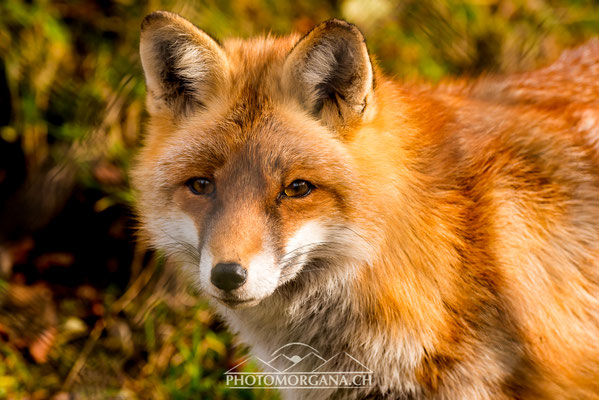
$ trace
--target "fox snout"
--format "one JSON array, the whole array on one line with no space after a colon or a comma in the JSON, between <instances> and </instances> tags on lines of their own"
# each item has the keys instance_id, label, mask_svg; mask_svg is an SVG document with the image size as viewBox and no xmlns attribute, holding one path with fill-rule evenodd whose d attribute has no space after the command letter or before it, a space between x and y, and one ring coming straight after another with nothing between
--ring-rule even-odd
<instances>
[{"instance_id":1,"label":"fox snout","mask_svg":"<svg viewBox=\"0 0 599 400\"><path fill-rule=\"evenodd\" d=\"M205 245L201 253L200 262L200 284L204 292L219 302L229 307L240 308L257 304L263 299L273 293L279 284L280 268L272 252L264 249L247 257L243 256L233 261L227 261L218 253L213 253L211 246Z\"/></svg>"}]
</instances>

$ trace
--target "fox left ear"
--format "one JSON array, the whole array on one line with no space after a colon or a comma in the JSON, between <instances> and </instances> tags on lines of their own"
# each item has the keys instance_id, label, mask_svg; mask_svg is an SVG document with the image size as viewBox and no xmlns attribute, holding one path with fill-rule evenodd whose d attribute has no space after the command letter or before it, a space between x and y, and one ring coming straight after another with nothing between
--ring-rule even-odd
<instances>
[{"instance_id":1,"label":"fox left ear","mask_svg":"<svg viewBox=\"0 0 599 400\"><path fill-rule=\"evenodd\" d=\"M161 115L175 118L204 107L215 94L217 88L223 86L228 63L226 55L218 43L207 34L185 19L174 13L158 11L147 16L142 23L140 43L140 54L148 91L147 100L148 109L151 115Z\"/></svg>"},{"instance_id":2,"label":"fox left ear","mask_svg":"<svg viewBox=\"0 0 599 400\"><path fill-rule=\"evenodd\" d=\"M362 118L373 97L373 69L363 35L355 26L341 20L330 20L320 24L298 42L287 58L284 65L282 81L289 94L297 97L299 101L309 112L331 128L336 129Z\"/></svg>"}]
</instances>

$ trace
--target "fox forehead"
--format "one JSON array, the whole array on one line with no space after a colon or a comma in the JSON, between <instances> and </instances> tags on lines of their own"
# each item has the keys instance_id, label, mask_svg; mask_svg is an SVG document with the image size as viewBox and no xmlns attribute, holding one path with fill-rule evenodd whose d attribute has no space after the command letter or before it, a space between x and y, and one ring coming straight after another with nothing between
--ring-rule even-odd
<instances>
[{"instance_id":1,"label":"fox forehead","mask_svg":"<svg viewBox=\"0 0 599 400\"><path fill-rule=\"evenodd\" d=\"M256 110L268 110L273 101L284 99L281 83L283 66L286 58L298 39L297 35L276 38L271 36L246 39L230 39L223 42L222 48L227 58L228 62L220 67L225 69L223 79L216 88L216 97L220 97L219 101L225 103L229 111L231 121L242 126L254 119Z\"/></svg>"},{"instance_id":2,"label":"fox forehead","mask_svg":"<svg viewBox=\"0 0 599 400\"><path fill-rule=\"evenodd\" d=\"M293 179L319 178L324 179L328 176L334 177L340 175L351 178L351 160L346 149L334 134L285 105L274 104L266 108L256 105L255 109L241 110L237 103L232 103L229 110L221 114L206 110L188 118L177 125L164 127L162 132L163 140L148 144L148 153L154 155L154 167L163 172L163 185L167 186L180 183L192 177L211 176L226 166L232 174L258 174ZM245 114L244 123L239 123L240 114Z\"/></svg>"},{"instance_id":3,"label":"fox forehead","mask_svg":"<svg viewBox=\"0 0 599 400\"><path fill-rule=\"evenodd\" d=\"M272 36L256 37L246 39L232 38L225 40L222 44L222 48L226 54L229 61L228 66L231 76L238 82L247 82L245 83L258 82L269 74L276 73L278 68L282 68L284 62L287 56L299 39L299 35L293 34L282 37L276 37Z\"/></svg>"}]
</instances>

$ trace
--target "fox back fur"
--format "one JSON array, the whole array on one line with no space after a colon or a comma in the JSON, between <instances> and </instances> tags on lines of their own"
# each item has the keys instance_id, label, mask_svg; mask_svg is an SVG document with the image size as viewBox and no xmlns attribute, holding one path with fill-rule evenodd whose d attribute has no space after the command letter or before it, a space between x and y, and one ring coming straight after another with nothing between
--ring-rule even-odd
<instances>
[{"instance_id":1,"label":"fox back fur","mask_svg":"<svg viewBox=\"0 0 599 400\"><path fill-rule=\"evenodd\" d=\"M284 391L287 398L490 399L599 399L599 40L565 52L554 64L534 72L443 84L433 88L401 85L385 77L370 58L362 35L354 25L338 20L323 22L302 38L298 35L227 40L221 44L180 16L157 11L143 20L140 49L147 86L147 104L150 116L145 143L133 172L142 236L154 246L187 265L204 294L211 299L221 316L257 356L266 357L283 344L300 341L329 354L346 351L374 371L372 386L363 388Z\"/></svg>"}]
</instances>

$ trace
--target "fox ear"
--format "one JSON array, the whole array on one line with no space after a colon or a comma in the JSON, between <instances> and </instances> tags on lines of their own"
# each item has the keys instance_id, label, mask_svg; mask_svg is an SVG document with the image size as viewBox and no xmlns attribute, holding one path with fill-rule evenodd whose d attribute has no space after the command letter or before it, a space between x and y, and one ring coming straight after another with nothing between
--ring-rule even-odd
<instances>
[{"instance_id":1,"label":"fox ear","mask_svg":"<svg viewBox=\"0 0 599 400\"><path fill-rule=\"evenodd\" d=\"M364 39L360 31L353 25L341 20L331 20L320 24L298 42L285 61L283 72L283 85L291 95L296 96L302 105L312 114L328 126L334 128L344 125L362 116L372 97L373 85L373 70Z\"/></svg>"},{"instance_id":2,"label":"fox ear","mask_svg":"<svg viewBox=\"0 0 599 400\"><path fill-rule=\"evenodd\" d=\"M168 115L175 117L186 114L196 109L205 107L207 101L213 96L220 81L224 79L227 63L226 56L218 43L207 34L179 15L162 11L149 14L141 24L140 55L147 85L147 105L151 115Z\"/></svg>"}]
</instances>

